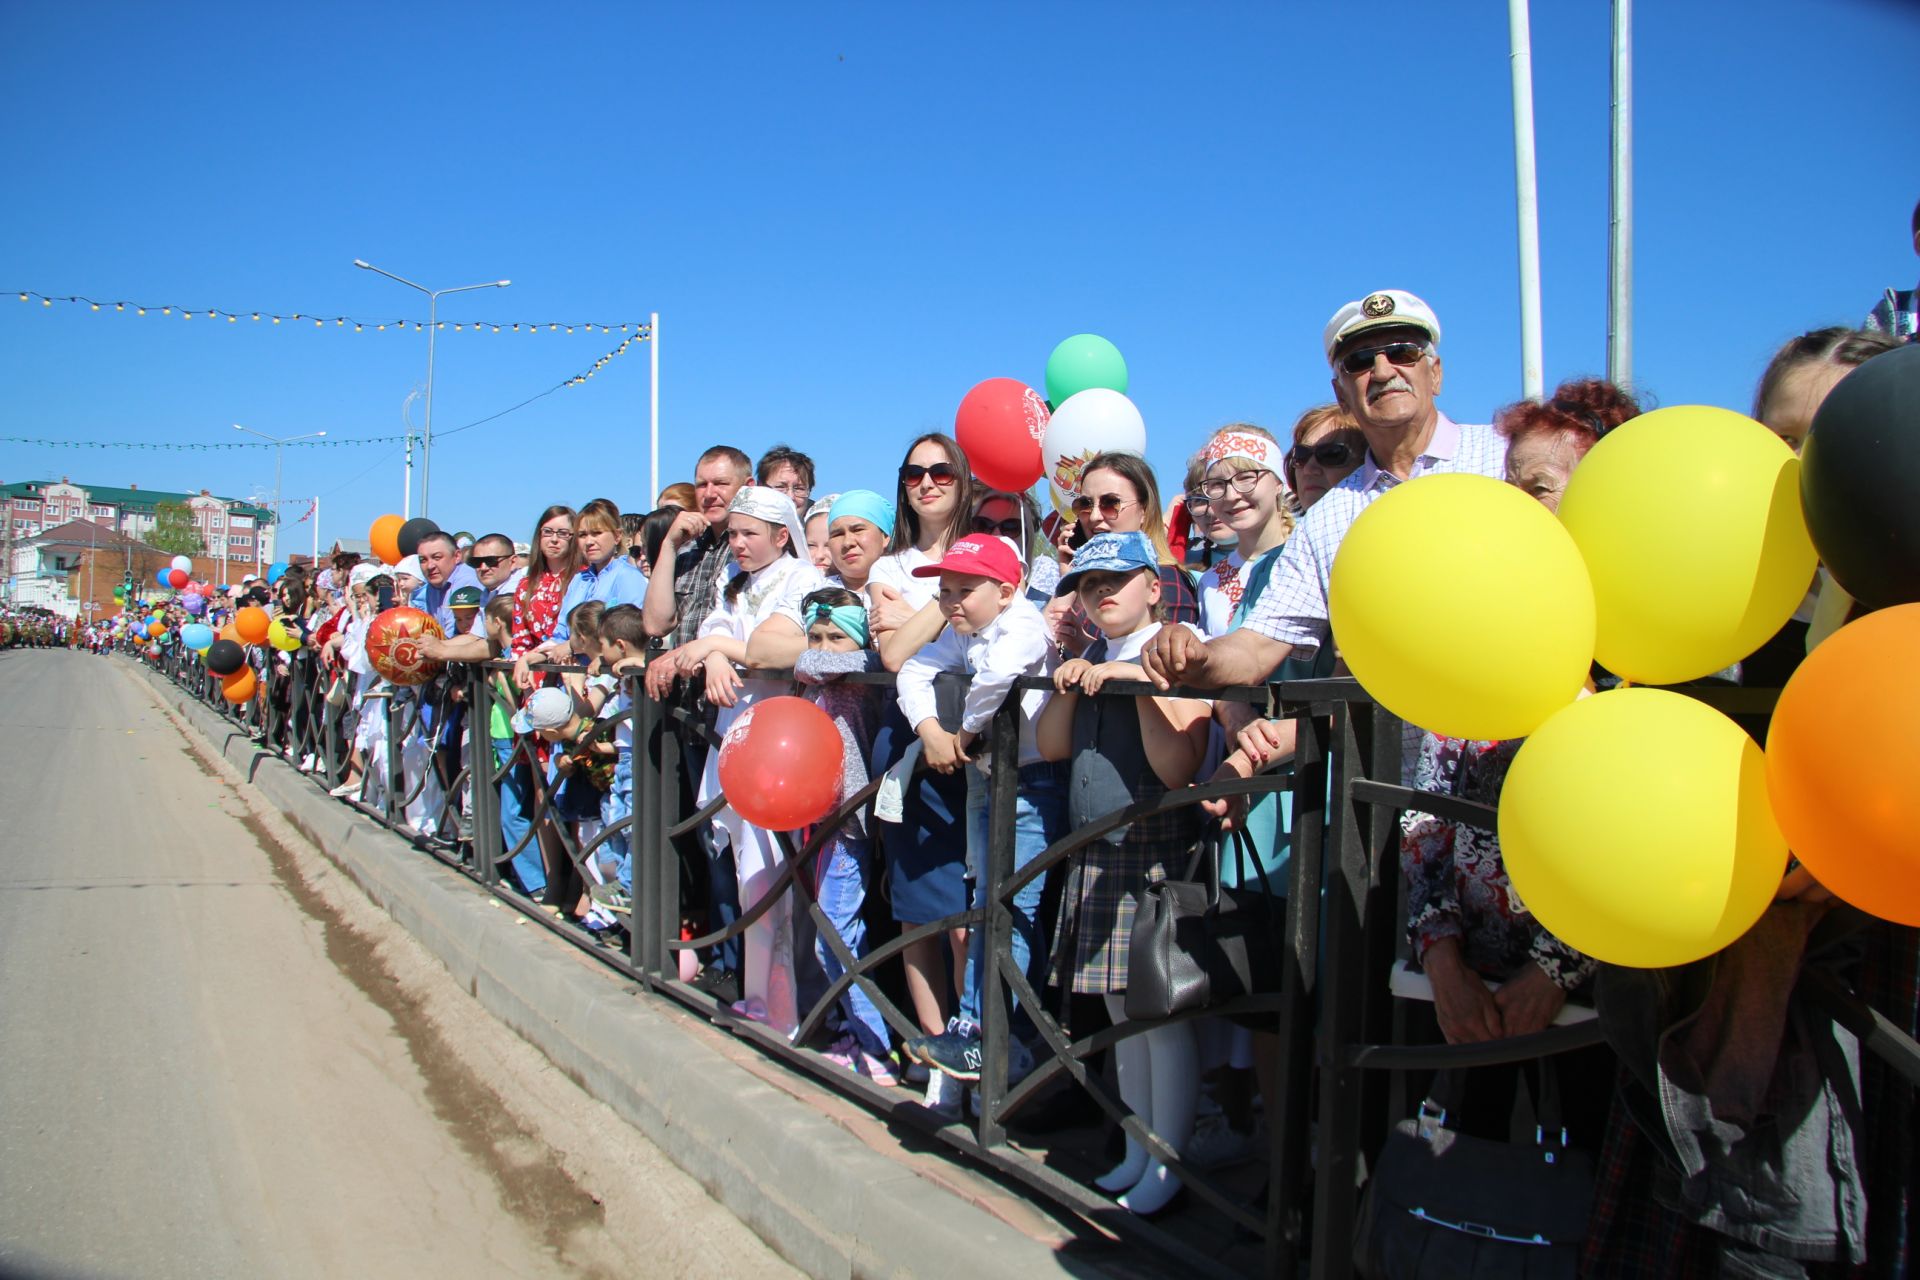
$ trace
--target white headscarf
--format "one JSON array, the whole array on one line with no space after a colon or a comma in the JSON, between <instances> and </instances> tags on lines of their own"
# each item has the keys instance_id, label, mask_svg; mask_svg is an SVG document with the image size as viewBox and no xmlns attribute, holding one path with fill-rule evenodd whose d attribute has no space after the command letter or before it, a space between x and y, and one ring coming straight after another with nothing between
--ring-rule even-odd
<instances>
[{"instance_id":1,"label":"white headscarf","mask_svg":"<svg viewBox=\"0 0 1920 1280\"><path fill-rule=\"evenodd\" d=\"M751 485L740 488L730 505L728 514L741 513L783 526L789 531L792 553L803 560L807 560L807 545L804 527L793 503L786 494L766 486Z\"/></svg>"}]
</instances>

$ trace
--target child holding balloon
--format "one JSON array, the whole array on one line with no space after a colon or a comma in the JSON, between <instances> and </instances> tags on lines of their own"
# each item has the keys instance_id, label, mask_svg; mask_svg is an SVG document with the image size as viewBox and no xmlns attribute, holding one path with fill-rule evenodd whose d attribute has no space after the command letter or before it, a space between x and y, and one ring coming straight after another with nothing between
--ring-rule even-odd
<instances>
[{"instance_id":1,"label":"child holding balloon","mask_svg":"<svg viewBox=\"0 0 1920 1280\"><path fill-rule=\"evenodd\" d=\"M707 700L720 711L714 728L723 738L747 707L758 699L786 692L781 682L740 679L733 664L745 662L747 641L755 629L781 609L795 609L807 594L826 584L805 554L805 531L788 496L760 485L740 489L730 506L727 537L734 564L716 586L716 600L696 637L669 656L682 678L703 678ZM743 939L742 998L734 1007L739 1014L789 1034L797 1028L798 1015L792 969L790 904L783 897L748 928ZM743 914L752 910L777 881L782 858L772 833L749 824L729 805L715 819L716 833L732 851ZM718 773L720 752L709 753L697 800L703 806L722 791Z\"/></svg>"},{"instance_id":2,"label":"child holding balloon","mask_svg":"<svg viewBox=\"0 0 1920 1280\"><path fill-rule=\"evenodd\" d=\"M837 803L843 804L868 785L867 765L880 712L880 691L874 686L841 682L841 676L882 669L878 653L869 648L869 617L859 595L843 587L827 587L807 595L799 604L808 647L794 662L795 679L807 686L806 696L830 716L842 740L842 779ZM816 899L850 957L857 961L867 953L863 913L872 847L863 811L856 809L818 852ZM865 990L856 981L839 1000L847 1031L826 1051L829 1058L885 1087L896 1084L887 1025ZM846 970L825 937L816 937L815 956L830 983Z\"/></svg>"}]
</instances>

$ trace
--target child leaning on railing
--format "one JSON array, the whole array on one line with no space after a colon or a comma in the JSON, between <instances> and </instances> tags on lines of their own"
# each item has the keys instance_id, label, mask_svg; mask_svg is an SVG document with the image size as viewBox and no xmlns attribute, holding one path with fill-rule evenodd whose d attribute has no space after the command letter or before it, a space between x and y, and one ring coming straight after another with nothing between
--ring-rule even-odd
<instances>
[{"instance_id":1,"label":"child leaning on railing","mask_svg":"<svg viewBox=\"0 0 1920 1280\"><path fill-rule=\"evenodd\" d=\"M877 652L869 648L868 616L858 594L843 588L828 586L806 596L799 607L808 647L794 662L794 675L806 688L804 694L830 716L843 744L843 771L838 803L843 804L868 784L867 765L880 712L880 690L874 686L842 682L841 676L883 669ZM816 899L850 956L857 961L867 954L863 911L872 863L872 844L863 809L856 809L819 850L816 866ZM839 998L845 1031L827 1051L828 1058L885 1086L896 1084L887 1025L865 991L855 982ZM830 983L846 971L824 935L815 940L816 957Z\"/></svg>"}]
</instances>

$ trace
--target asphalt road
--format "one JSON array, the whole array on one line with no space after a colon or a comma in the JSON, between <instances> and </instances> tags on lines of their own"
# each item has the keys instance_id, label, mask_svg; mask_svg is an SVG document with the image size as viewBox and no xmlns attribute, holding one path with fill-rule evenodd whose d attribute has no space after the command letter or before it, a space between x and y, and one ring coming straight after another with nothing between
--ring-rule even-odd
<instances>
[{"instance_id":1,"label":"asphalt road","mask_svg":"<svg viewBox=\"0 0 1920 1280\"><path fill-rule=\"evenodd\" d=\"M0 651L0 1274L133 1277L682 1275L767 1276L793 1274L677 1167L491 1020L363 896L268 815L255 812L234 780L161 711L152 693L115 659L48 651Z\"/></svg>"}]
</instances>

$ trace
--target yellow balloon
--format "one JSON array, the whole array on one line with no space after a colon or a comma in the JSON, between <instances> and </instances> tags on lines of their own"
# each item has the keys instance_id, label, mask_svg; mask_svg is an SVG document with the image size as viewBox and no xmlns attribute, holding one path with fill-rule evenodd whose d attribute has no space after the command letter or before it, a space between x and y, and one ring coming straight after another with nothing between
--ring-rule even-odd
<instances>
[{"instance_id":1,"label":"yellow balloon","mask_svg":"<svg viewBox=\"0 0 1920 1280\"><path fill-rule=\"evenodd\" d=\"M1607 962L1639 968L1680 965L1719 951L1743 934L1764 913L1784 874L1788 848L1770 810L1763 753L1749 736L1724 715L1685 695L1656 689L1626 688L1584 699L1549 719L1520 749L1504 784L1497 819L1503 859L1517 896L1543 927L1576 949Z\"/></svg>"},{"instance_id":2,"label":"yellow balloon","mask_svg":"<svg viewBox=\"0 0 1920 1280\"><path fill-rule=\"evenodd\" d=\"M269 624L267 636L268 643L276 650L292 652L300 648L301 642L296 632L286 627L280 619L276 618Z\"/></svg>"},{"instance_id":3,"label":"yellow balloon","mask_svg":"<svg viewBox=\"0 0 1920 1280\"><path fill-rule=\"evenodd\" d=\"M1449 736L1472 739L1524 737L1578 695L1590 670L1595 630L1593 595L1579 553L1550 512L1520 490L1481 475L1447 474L1414 479L1395 488L1363 511L1346 534L1331 571L1329 605L1334 639L1354 676L1383 706L1410 723Z\"/></svg>"},{"instance_id":4,"label":"yellow balloon","mask_svg":"<svg viewBox=\"0 0 1920 1280\"><path fill-rule=\"evenodd\" d=\"M1605 436L1574 469L1558 513L1588 564L1597 608L1596 658L1607 669L1639 684L1670 684L1711 675L1756 651L1790 619L1812 584L1817 557L1801 513L1798 460L1784 442L1758 423L1733 411L1703 406L1672 406L1637 417Z\"/></svg>"}]
</instances>

